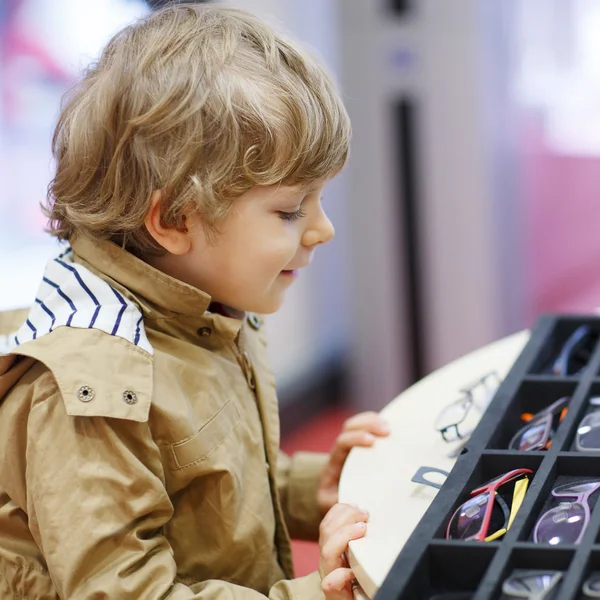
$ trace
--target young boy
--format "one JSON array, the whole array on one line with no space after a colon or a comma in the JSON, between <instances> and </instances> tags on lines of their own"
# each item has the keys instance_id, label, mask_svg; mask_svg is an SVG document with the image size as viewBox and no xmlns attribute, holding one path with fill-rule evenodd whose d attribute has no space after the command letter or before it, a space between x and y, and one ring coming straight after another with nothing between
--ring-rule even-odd
<instances>
[{"instance_id":1,"label":"young boy","mask_svg":"<svg viewBox=\"0 0 600 600\"><path fill-rule=\"evenodd\" d=\"M262 319L252 313L272 313L280 307L286 290L310 261L316 247L332 239L334 231L321 206L321 190L346 162L350 131L347 115L328 77L316 63L250 15L230 9L177 5L153 14L115 36L63 108L53 141L57 172L50 188L51 233L70 244L62 254L48 263L33 309L1 316L4 349L0 367L0 599L101 598L129 599L228 598L350 598L353 575L343 557L349 540L364 536L367 513L336 501L339 476L349 449L386 434L384 422L372 412L349 419L330 456L300 454L290 458L279 453L278 413L274 379L268 364ZM320 540L320 572L294 580L289 537Z\"/></svg>"}]
</instances>

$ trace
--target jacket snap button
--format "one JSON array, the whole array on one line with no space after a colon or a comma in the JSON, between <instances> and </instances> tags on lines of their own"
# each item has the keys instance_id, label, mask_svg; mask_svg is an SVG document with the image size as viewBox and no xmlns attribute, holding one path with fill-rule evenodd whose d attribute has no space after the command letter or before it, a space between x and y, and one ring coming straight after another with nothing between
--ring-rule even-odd
<instances>
[{"instance_id":1,"label":"jacket snap button","mask_svg":"<svg viewBox=\"0 0 600 600\"><path fill-rule=\"evenodd\" d=\"M90 387L86 385L80 387L77 393L78 399L83 402L89 402L93 399L95 395L95 391Z\"/></svg>"},{"instance_id":2,"label":"jacket snap button","mask_svg":"<svg viewBox=\"0 0 600 600\"><path fill-rule=\"evenodd\" d=\"M132 405L137 403L137 395L132 391L126 390L123 394L123 399L126 404Z\"/></svg>"},{"instance_id":3,"label":"jacket snap button","mask_svg":"<svg viewBox=\"0 0 600 600\"><path fill-rule=\"evenodd\" d=\"M199 336L206 337L210 336L212 332L212 331L210 327L201 327L203 328L199 328L197 332Z\"/></svg>"},{"instance_id":4,"label":"jacket snap button","mask_svg":"<svg viewBox=\"0 0 600 600\"><path fill-rule=\"evenodd\" d=\"M250 314L247 319L249 323L253 329L258 330L260 329L261 325L260 319L254 314Z\"/></svg>"}]
</instances>

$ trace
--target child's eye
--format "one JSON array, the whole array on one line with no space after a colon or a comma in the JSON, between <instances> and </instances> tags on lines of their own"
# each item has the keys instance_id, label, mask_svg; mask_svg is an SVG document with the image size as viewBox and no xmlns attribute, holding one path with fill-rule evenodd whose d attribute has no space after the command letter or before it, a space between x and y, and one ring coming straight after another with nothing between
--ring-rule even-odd
<instances>
[{"instance_id":1,"label":"child's eye","mask_svg":"<svg viewBox=\"0 0 600 600\"><path fill-rule=\"evenodd\" d=\"M286 221L295 221L300 219L307 215L301 208L299 210L292 212L287 212L279 211L280 218Z\"/></svg>"}]
</instances>

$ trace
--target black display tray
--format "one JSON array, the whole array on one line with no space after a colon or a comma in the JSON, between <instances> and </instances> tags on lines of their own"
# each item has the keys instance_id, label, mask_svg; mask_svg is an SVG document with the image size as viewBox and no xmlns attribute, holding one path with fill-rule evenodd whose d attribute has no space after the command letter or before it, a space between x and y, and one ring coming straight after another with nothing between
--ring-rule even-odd
<instances>
[{"instance_id":1,"label":"black display tray","mask_svg":"<svg viewBox=\"0 0 600 600\"><path fill-rule=\"evenodd\" d=\"M552 361L571 334L579 325L588 325L592 331L600 334L600 316L543 315L532 330L530 339L496 393L445 482L403 548L374 599L426 600L437 594L455 592L469 592L474 600L499 600L503 598L502 583L513 569L554 569L564 573L553 599L564 600L584 598L581 585L592 571L600 571L600 509L596 510L597 492L590 499L591 521L581 542L576 545L552 545L533 542L533 529L539 515L558 501L550 495L556 485L592 478L600 480L600 452L577 452L574 443L576 431L582 417L590 410L589 398L600 394L600 344L595 345L587 366L579 375L558 376L551 373ZM487 481L516 468L528 468L534 472L522 505L509 531L497 541L483 542L445 539L447 523L457 507L470 497L470 492ZM541 451L519 451L507 449L510 440L523 424L521 413L535 413L562 396L571 396L568 412L557 429L549 449Z\"/></svg>"}]
</instances>

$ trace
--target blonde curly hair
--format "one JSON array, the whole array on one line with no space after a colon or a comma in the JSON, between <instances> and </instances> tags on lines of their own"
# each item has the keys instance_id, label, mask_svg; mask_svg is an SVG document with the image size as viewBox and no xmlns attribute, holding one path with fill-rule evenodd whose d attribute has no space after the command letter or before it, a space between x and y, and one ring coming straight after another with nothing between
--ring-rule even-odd
<instances>
[{"instance_id":1,"label":"blonde curly hair","mask_svg":"<svg viewBox=\"0 0 600 600\"><path fill-rule=\"evenodd\" d=\"M349 118L334 84L317 60L249 13L229 8L179 4L154 12L118 33L107 45L97 63L92 65L65 99L52 142L56 168L44 209L50 221L49 232L62 240L77 235L112 240L139 255L160 253L161 249L145 229L144 222L153 190L162 190L162 219L167 226L180 224L184 210L197 210L211 233L237 197L257 185L297 185L332 176L342 168L347 157L350 137Z\"/></svg>"}]
</instances>

